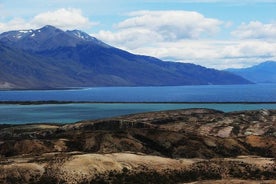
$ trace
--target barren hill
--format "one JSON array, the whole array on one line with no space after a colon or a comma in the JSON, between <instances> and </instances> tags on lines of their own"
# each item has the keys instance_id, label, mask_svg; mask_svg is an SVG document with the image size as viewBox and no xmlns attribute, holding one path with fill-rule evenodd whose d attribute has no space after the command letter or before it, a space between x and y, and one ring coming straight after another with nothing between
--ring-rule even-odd
<instances>
[{"instance_id":1,"label":"barren hill","mask_svg":"<svg viewBox=\"0 0 276 184\"><path fill-rule=\"evenodd\" d=\"M51 124L13 125L2 125L0 129L0 172L5 174L0 175L0 183L46 183L50 181L55 183L171 183L192 182L200 180L215 180L219 183L231 179L235 184L244 180L256 181L261 180L267 180L268 184L276 181L276 167L275 163L276 153L276 110L247 111L227 113L206 109L189 109L185 110L164 111L130 115L94 121L83 121L72 124L62 125Z\"/></svg>"}]
</instances>

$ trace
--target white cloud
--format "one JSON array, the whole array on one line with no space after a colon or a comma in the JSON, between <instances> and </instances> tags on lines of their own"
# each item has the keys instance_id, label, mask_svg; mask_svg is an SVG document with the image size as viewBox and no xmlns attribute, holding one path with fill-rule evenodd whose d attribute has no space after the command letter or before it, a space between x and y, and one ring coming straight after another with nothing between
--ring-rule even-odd
<instances>
[{"instance_id":1,"label":"white cloud","mask_svg":"<svg viewBox=\"0 0 276 184\"><path fill-rule=\"evenodd\" d=\"M121 22L116 26L119 30L130 29L147 29L155 32L162 36L164 40L176 40L186 38L199 38L201 35L206 33L210 35L214 34L219 31L219 26L223 23L216 19L206 18L201 14L197 12L187 11L136 11L138 12L133 12L128 15L131 17Z\"/></svg>"},{"instance_id":2,"label":"white cloud","mask_svg":"<svg viewBox=\"0 0 276 184\"><path fill-rule=\"evenodd\" d=\"M39 28L45 25L52 25L62 29L80 29L88 27L90 27L96 24L97 23L91 22L87 17L83 16L81 10L77 9L69 8L67 9L63 8L55 11L50 11L42 13L39 14L29 20L27 20L20 18L15 18L7 22L1 23L0 21L0 32L22 29L32 29Z\"/></svg>"},{"instance_id":3,"label":"white cloud","mask_svg":"<svg viewBox=\"0 0 276 184\"><path fill-rule=\"evenodd\" d=\"M114 33L110 31L101 31L97 33L96 37L109 43L112 43L112 45L116 45L126 49L133 49L148 46L152 44L163 40L163 37L159 34L157 32L142 28L128 28L130 29L125 29L118 32Z\"/></svg>"},{"instance_id":4,"label":"white cloud","mask_svg":"<svg viewBox=\"0 0 276 184\"><path fill-rule=\"evenodd\" d=\"M25 19L19 18L15 18L7 22L3 23L0 22L0 33L5 31L14 30L23 29L27 29L32 28L32 25L24 20Z\"/></svg>"},{"instance_id":5,"label":"white cloud","mask_svg":"<svg viewBox=\"0 0 276 184\"><path fill-rule=\"evenodd\" d=\"M263 24L262 22L256 21L252 21L247 24L246 23L242 23L237 29L238 30L233 31L232 34L234 36L243 39L265 39L276 39L276 22L275 22L268 24Z\"/></svg>"},{"instance_id":6,"label":"white cloud","mask_svg":"<svg viewBox=\"0 0 276 184\"><path fill-rule=\"evenodd\" d=\"M127 19L115 25L116 32L106 31L101 31L93 36L112 44L118 46L122 48L129 48L133 49L151 45L157 42L172 41L177 41L183 39L198 39L201 37L213 35L219 31L220 27L223 23L219 20L205 17L201 14L197 12L185 11L137 11L129 14Z\"/></svg>"},{"instance_id":7,"label":"white cloud","mask_svg":"<svg viewBox=\"0 0 276 184\"><path fill-rule=\"evenodd\" d=\"M129 48L122 45L118 45L118 47L125 49L133 53L152 56L165 60L174 61L185 62L189 62L197 64L208 67L220 69L230 68L234 68L247 67L268 60L276 60L276 43L267 41L255 40L237 40L233 41L227 40L181 40L173 42L163 41L155 42L148 45L141 44L141 46L137 48ZM109 34L113 35L112 33Z\"/></svg>"},{"instance_id":8,"label":"white cloud","mask_svg":"<svg viewBox=\"0 0 276 184\"><path fill-rule=\"evenodd\" d=\"M190 62L198 64L205 66L210 67L221 69L232 67L243 67L250 66L259 62L267 60L276 60L276 43L255 40L239 41L232 41L210 40L183 40L176 42L161 42L151 47L143 47L132 50L129 50L135 53L149 55L166 60L185 62Z\"/></svg>"},{"instance_id":9,"label":"white cloud","mask_svg":"<svg viewBox=\"0 0 276 184\"><path fill-rule=\"evenodd\" d=\"M83 16L81 10L77 9L70 8L66 9L62 8L52 12L47 12L36 15L31 22L32 24L41 26L48 25L52 25L58 27L62 29L71 29L82 28L90 26L96 24L90 22L89 19Z\"/></svg>"},{"instance_id":10,"label":"white cloud","mask_svg":"<svg viewBox=\"0 0 276 184\"><path fill-rule=\"evenodd\" d=\"M110 44L134 53L153 56L165 60L196 63L201 65L220 69L232 67L244 67L252 65L265 60L276 60L276 43L261 39L234 40L215 40L210 37L206 40L205 34L214 34L219 31L220 27L227 27L231 26L231 22L224 22L214 19L207 18L197 12L177 11L140 11L130 13L127 19L115 25L116 32L108 31L101 31L94 36Z\"/></svg>"},{"instance_id":11,"label":"white cloud","mask_svg":"<svg viewBox=\"0 0 276 184\"><path fill-rule=\"evenodd\" d=\"M252 65L267 60L276 60L276 40L275 23L265 24L257 21L242 24L231 34L239 39L236 40L212 40L211 36L216 34L222 28L229 28L232 22L223 22L217 19L208 18L198 12L182 11L139 11L128 14L127 18L114 26L115 31L109 30L104 30L92 35L109 44L129 51L134 53L148 55L166 60L196 63L205 66L219 69L233 67L243 67ZM38 28L47 24L53 25L63 29L84 29L96 25L85 17L79 9L66 9L62 8L55 11L41 13L28 20L20 18L15 18L2 24L0 18L0 32L11 30Z\"/></svg>"}]
</instances>

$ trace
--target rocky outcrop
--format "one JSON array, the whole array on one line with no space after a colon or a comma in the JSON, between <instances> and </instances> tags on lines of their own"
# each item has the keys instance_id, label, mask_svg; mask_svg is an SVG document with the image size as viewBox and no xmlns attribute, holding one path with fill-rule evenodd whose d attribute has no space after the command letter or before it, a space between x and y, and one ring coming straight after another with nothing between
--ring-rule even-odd
<instances>
[{"instance_id":1,"label":"rocky outcrop","mask_svg":"<svg viewBox=\"0 0 276 184\"><path fill-rule=\"evenodd\" d=\"M123 116L115 118L92 121L83 121L72 124L62 125L55 124L5 125L0 126L0 173L6 173L1 175L0 183L42 183L48 181L55 183L110 183L128 183L132 181L143 183L170 183L193 182L199 180L217 180L234 178L244 180L275 180L276 172L275 160L276 156L276 110L266 110L225 113L218 111L206 109L190 109L186 110L163 111Z\"/></svg>"}]
</instances>

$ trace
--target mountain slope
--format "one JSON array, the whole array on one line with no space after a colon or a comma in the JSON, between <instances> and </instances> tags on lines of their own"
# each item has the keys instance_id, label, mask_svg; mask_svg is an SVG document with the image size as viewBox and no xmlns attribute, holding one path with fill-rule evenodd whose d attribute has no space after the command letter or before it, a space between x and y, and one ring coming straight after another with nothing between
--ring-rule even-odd
<instances>
[{"instance_id":1,"label":"mountain slope","mask_svg":"<svg viewBox=\"0 0 276 184\"><path fill-rule=\"evenodd\" d=\"M13 31L0 34L0 63L1 67L0 72L0 87L5 88L6 85L10 88L48 88L71 87L106 86L151 86L174 85L192 85L215 84L246 84L251 82L240 77L227 72L215 70L192 64L165 62L155 58L146 56L135 55L108 45L85 33L78 30L68 31L63 31L52 26L46 26L40 29L36 30Z\"/></svg>"},{"instance_id":2,"label":"mountain slope","mask_svg":"<svg viewBox=\"0 0 276 184\"><path fill-rule=\"evenodd\" d=\"M38 55L30 54L21 50L9 48L0 44L0 56L1 54L0 63L0 83L2 86L0 85L3 89L3 84L11 84L7 87L9 88L49 88L76 85L80 83L78 79L74 79L73 77L80 68L74 61L67 60L65 64L62 60L40 57Z\"/></svg>"},{"instance_id":3,"label":"mountain slope","mask_svg":"<svg viewBox=\"0 0 276 184\"><path fill-rule=\"evenodd\" d=\"M238 69L229 69L225 70L228 71L237 75L239 75L247 79L256 83L276 83L276 62L274 61L268 61L248 68Z\"/></svg>"}]
</instances>

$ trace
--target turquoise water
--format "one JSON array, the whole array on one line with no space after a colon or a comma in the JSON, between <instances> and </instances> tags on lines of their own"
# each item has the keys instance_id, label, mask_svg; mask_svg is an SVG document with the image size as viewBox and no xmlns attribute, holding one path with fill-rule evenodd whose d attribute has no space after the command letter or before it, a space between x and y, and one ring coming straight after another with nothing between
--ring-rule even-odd
<instances>
[{"instance_id":1,"label":"turquoise water","mask_svg":"<svg viewBox=\"0 0 276 184\"><path fill-rule=\"evenodd\" d=\"M70 123L82 120L93 119L98 119L136 113L165 110L179 109L196 108L208 108L215 109L227 112L232 111L244 110L267 109L276 109L276 104L187 104L157 103L145 104L141 103L137 104L133 103L77 103L75 104L54 104L32 105L16 105L12 104L4 105L5 104L0 105L0 124L4 124L7 123L11 124L34 123Z\"/></svg>"},{"instance_id":2,"label":"turquoise water","mask_svg":"<svg viewBox=\"0 0 276 184\"><path fill-rule=\"evenodd\" d=\"M220 110L227 112L232 111L262 109L276 109L276 104L266 102L276 102L276 84L257 84L255 85L227 85L184 86L148 87L103 87L87 88L64 90L38 90L16 91L0 91L0 101L46 101L50 100L63 101L78 101L101 102L164 102L162 103L89 103L55 104L33 105L0 105L0 124L7 123L19 124L24 123L39 123L43 122L66 123L72 123L80 120L105 118L128 114L153 111L179 109L196 108L208 108ZM240 102L262 102L264 104L244 104ZM234 103L204 103L207 102L238 102L240 104ZM170 103L172 102L199 102L197 103Z\"/></svg>"}]
</instances>

